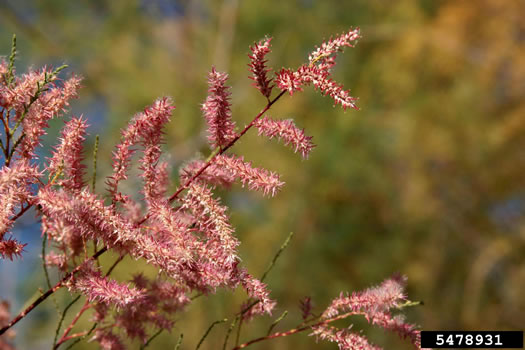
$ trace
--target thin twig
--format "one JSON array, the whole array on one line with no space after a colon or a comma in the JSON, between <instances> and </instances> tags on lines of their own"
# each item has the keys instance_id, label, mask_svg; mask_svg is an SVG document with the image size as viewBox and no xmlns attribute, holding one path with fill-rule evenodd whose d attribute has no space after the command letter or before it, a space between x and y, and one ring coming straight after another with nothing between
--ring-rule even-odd
<instances>
[{"instance_id":1,"label":"thin twig","mask_svg":"<svg viewBox=\"0 0 525 350\"><path fill-rule=\"evenodd\" d=\"M276 262L284 250L288 245L294 233L290 231L290 233L281 246L274 256L268 267L261 277L261 282L267 277L268 273L272 270L276 263ZM243 310L240 313L238 317L240 317L240 322L239 322L236 334L236 340L235 344L238 345L239 343L240 336L243 320L242 316L258 303L261 301L257 300L249 305ZM272 328L268 331L270 332ZM279 319L277 322L281 320Z\"/></svg>"},{"instance_id":2,"label":"thin twig","mask_svg":"<svg viewBox=\"0 0 525 350\"><path fill-rule=\"evenodd\" d=\"M174 350L178 350L180 347L182 343L183 338L183 334L182 332L177 343L175 346Z\"/></svg>"},{"instance_id":3,"label":"thin twig","mask_svg":"<svg viewBox=\"0 0 525 350\"><path fill-rule=\"evenodd\" d=\"M53 347L55 347L62 324L65 318L67 313L72 306L80 299L80 295L79 295L69 303L64 309L62 313L56 329L53 343Z\"/></svg>"},{"instance_id":4,"label":"thin twig","mask_svg":"<svg viewBox=\"0 0 525 350\"><path fill-rule=\"evenodd\" d=\"M252 303L248 305L238 313L236 317L239 321L236 334L235 345L239 344L240 335L242 327L244 316L244 314L250 310L253 307L259 303L260 303L260 300L256 300L252 302Z\"/></svg>"},{"instance_id":5,"label":"thin twig","mask_svg":"<svg viewBox=\"0 0 525 350\"><path fill-rule=\"evenodd\" d=\"M67 327L59 341L55 344L54 349L56 349L63 343L68 340L67 336L74 326L78 321L84 312L93 306L93 304L91 304L86 300L85 304L82 307L72 321L68 327Z\"/></svg>"},{"instance_id":6,"label":"thin twig","mask_svg":"<svg viewBox=\"0 0 525 350\"><path fill-rule=\"evenodd\" d=\"M205 295L204 293L200 292L199 293L191 297L190 298L191 302L192 301L201 297Z\"/></svg>"},{"instance_id":7,"label":"thin twig","mask_svg":"<svg viewBox=\"0 0 525 350\"><path fill-rule=\"evenodd\" d=\"M41 251L43 266L43 268L48 289L51 288L50 278L49 277L48 270L47 270L45 258L46 254L46 250L47 234L48 233L44 232L42 242L42 247Z\"/></svg>"},{"instance_id":8,"label":"thin twig","mask_svg":"<svg viewBox=\"0 0 525 350\"><path fill-rule=\"evenodd\" d=\"M8 155L8 159L11 159L13 155L16 150L16 148L24 138L27 135L24 133L20 135L20 136L15 142L13 146Z\"/></svg>"},{"instance_id":9,"label":"thin twig","mask_svg":"<svg viewBox=\"0 0 525 350\"><path fill-rule=\"evenodd\" d=\"M284 242L274 256L268 267L264 273L263 274L260 280L261 280L262 283L264 280L275 265L276 262L284 250L285 250L294 234L295 233L291 232L290 233Z\"/></svg>"},{"instance_id":10,"label":"thin twig","mask_svg":"<svg viewBox=\"0 0 525 350\"><path fill-rule=\"evenodd\" d=\"M213 322L209 327L200 340L196 347L196 350L198 350L204 341L215 325L229 321L226 319L222 319L224 320L218 320Z\"/></svg>"},{"instance_id":11,"label":"thin twig","mask_svg":"<svg viewBox=\"0 0 525 350\"><path fill-rule=\"evenodd\" d=\"M45 261L46 253L47 234L48 233L44 232L42 242L42 248L41 252L42 256L42 264L46 281L48 290L50 287L51 289L51 284L48 271L47 268L46 259ZM58 303L55 297L51 297L55 305L56 311L57 309L57 314L60 315L60 311L59 308Z\"/></svg>"},{"instance_id":12,"label":"thin twig","mask_svg":"<svg viewBox=\"0 0 525 350\"><path fill-rule=\"evenodd\" d=\"M365 315L365 313L357 312L352 311L332 318L330 319L324 320L315 324L305 326L288 330L284 332L277 332L270 335L265 336L258 338L252 340L237 346L231 350L237 350L242 349L248 346L262 341L280 337L288 336L294 334L304 331L313 327L317 327L323 325L343 319L353 315Z\"/></svg>"},{"instance_id":13,"label":"thin twig","mask_svg":"<svg viewBox=\"0 0 525 350\"><path fill-rule=\"evenodd\" d=\"M4 166L9 168L10 160L9 154L11 154L10 149L11 138L11 134L9 126L9 111L7 111L6 116L6 120L2 119L4 123L4 127L6 135L6 142L4 152L4 158L5 156L4 162Z\"/></svg>"},{"instance_id":14,"label":"thin twig","mask_svg":"<svg viewBox=\"0 0 525 350\"><path fill-rule=\"evenodd\" d=\"M106 277L108 277L112 272L117 265L123 260L124 256L125 255L120 255L117 259L108 270L106 274Z\"/></svg>"},{"instance_id":15,"label":"thin twig","mask_svg":"<svg viewBox=\"0 0 525 350\"><path fill-rule=\"evenodd\" d=\"M31 204L26 205L26 207L21 208L20 212L14 216L14 217L9 220L14 221L15 221L20 217L29 209L33 206L32 202Z\"/></svg>"},{"instance_id":16,"label":"thin twig","mask_svg":"<svg viewBox=\"0 0 525 350\"><path fill-rule=\"evenodd\" d=\"M272 331L275 327L280 322L287 316L288 312L286 309L281 315L280 317L279 317L272 323L267 332L267 335L270 335Z\"/></svg>"},{"instance_id":17,"label":"thin twig","mask_svg":"<svg viewBox=\"0 0 525 350\"><path fill-rule=\"evenodd\" d=\"M406 302L402 304L397 306L396 308L400 310L406 307L412 307L422 305L424 305L424 302L422 301L413 301L407 300Z\"/></svg>"},{"instance_id":18,"label":"thin twig","mask_svg":"<svg viewBox=\"0 0 525 350\"><path fill-rule=\"evenodd\" d=\"M244 318L243 317L244 311L243 314L242 313L240 317L239 315L239 322L237 328L236 336L235 340L235 344L236 346L239 345L241 331Z\"/></svg>"},{"instance_id":19,"label":"thin twig","mask_svg":"<svg viewBox=\"0 0 525 350\"><path fill-rule=\"evenodd\" d=\"M9 130L8 122L9 120L9 111L5 108L2 107L2 111L0 114L0 118L4 126L4 129L7 133ZM5 119L4 117L5 114Z\"/></svg>"},{"instance_id":20,"label":"thin twig","mask_svg":"<svg viewBox=\"0 0 525 350\"><path fill-rule=\"evenodd\" d=\"M87 335L89 331L85 331L81 332L75 333L64 338L62 342L63 343L67 341L75 338L82 337Z\"/></svg>"},{"instance_id":21,"label":"thin twig","mask_svg":"<svg viewBox=\"0 0 525 350\"><path fill-rule=\"evenodd\" d=\"M228 344L229 337L234 328L236 324L239 319L239 317L235 317L231 323L229 328L228 329L226 333L224 342L223 346L223 350L226 350L227 342Z\"/></svg>"},{"instance_id":22,"label":"thin twig","mask_svg":"<svg viewBox=\"0 0 525 350\"><path fill-rule=\"evenodd\" d=\"M96 184L97 166L98 149L99 143L99 135L97 134L95 138L95 143L93 153L93 165L92 186L92 192L95 193ZM93 247L95 253L97 249L97 239L93 240ZM99 258L95 259L96 264L100 269L100 263Z\"/></svg>"},{"instance_id":23,"label":"thin twig","mask_svg":"<svg viewBox=\"0 0 525 350\"><path fill-rule=\"evenodd\" d=\"M91 334L93 330L97 327L97 323L94 323L93 325L87 333L80 338L77 339L64 350L68 350Z\"/></svg>"},{"instance_id":24,"label":"thin twig","mask_svg":"<svg viewBox=\"0 0 525 350\"><path fill-rule=\"evenodd\" d=\"M140 347L141 350L145 349L153 340L163 332L163 329L160 329L155 333L142 345Z\"/></svg>"}]
</instances>

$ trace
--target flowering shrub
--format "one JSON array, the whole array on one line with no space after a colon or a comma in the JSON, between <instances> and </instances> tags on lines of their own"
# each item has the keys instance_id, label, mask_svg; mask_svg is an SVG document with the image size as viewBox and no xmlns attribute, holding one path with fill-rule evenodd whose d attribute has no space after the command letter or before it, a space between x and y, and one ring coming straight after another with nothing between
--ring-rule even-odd
<instances>
[{"instance_id":1,"label":"flowering shrub","mask_svg":"<svg viewBox=\"0 0 525 350\"><path fill-rule=\"evenodd\" d=\"M278 174L252 165L241 156L231 153L230 148L254 126L260 136L279 139L306 158L314 147L312 139L291 120L278 120L268 117L267 112L287 91L291 95L311 84L344 108L356 108L354 97L330 76L336 55L346 47L352 47L360 36L357 28L325 42L309 56L309 61L295 70L282 68L272 79L266 58L271 49L269 37L252 46L249 67L253 84L268 102L247 126L238 131L232 116L227 74L212 68L208 76L208 96L202 105L211 153L206 160L192 160L181 169L178 189L172 194L165 193L169 183L167 163L161 161L162 130L172 116L175 106L170 98L162 97L136 115L122 131L120 141L113 153L113 172L107 179L106 196L98 194L86 182L83 149L88 123L83 117L73 117L66 121L50 159L38 160L36 150L51 118L58 118L66 111L69 101L76 97L81 79L76 76L61 81L57 76L64 66L54 70L47 68L16 77L14 66L16 47L14 40L11 56L0 63L0 103L3 133L0 143L4 161L0 176L0 257L14 260L23 254L25 244L9 233L15 222L32 207L40 217L45 249L50 242L52 250L43 256L45 272L50 267L60 270L62 278L19 314L10 320L7 301L0 304L0 346L8 349L13 326L58 289L66 288L72 293L84 297L84 304L71 323L60 334L64 317L71 304L62 313L53 345L55 349L71 339L78 341L87 337L105 349L121 349L134 340L146 347L161 330L170 331L174 324L174 316L183 311L196 296L214 294L219 288L234 289L241 285L249 298L234 317L231 328L258 315L271 314L276 304L263 280L255 278L241 264L237 248L240 243L228 219L228 209L213 192L217 186L228 188L235 181L266 196L276 196L284 183ZM347 295L341 294L320 314L313 313L310 298L301 302L302 320L298 327L287 331L271 333L243 344L233 344L235 350L260 341L307 331L318 338L338 343L339 349L377 349L362 334L332 326L332 322L354 315L364 315L369 323L398 334L419 349L419 330L392 312L411 304L404 293L405 277L394 276L377 287ZM154 279L139 272L125 281L117 281L110 276L114 268L126 255L158 268L159 273ZM140 166L143 202L138 202L118 187L128 176L133 155L141 152ZM91 308L93 328L72 334L75 323ZM99 257L110 249L120 255L111 267L100 266ZM95 253L88 257L87 246L95 248ZM228 344L229 331L224 342L224 349ZM279 90L272 99L274 87ZM279 318L272 324L271 331L277 324Z\"/></svg>"}]
</instances>

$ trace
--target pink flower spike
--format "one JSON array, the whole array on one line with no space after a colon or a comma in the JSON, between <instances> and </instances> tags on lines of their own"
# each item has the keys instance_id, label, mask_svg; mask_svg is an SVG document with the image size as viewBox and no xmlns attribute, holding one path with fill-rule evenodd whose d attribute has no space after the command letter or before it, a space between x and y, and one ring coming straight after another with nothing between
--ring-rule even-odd
<instances>
[{"instance_id":1,"label":"pink flower spike","mask_svg":"<svg viewBox=\"0 0 525 350\"><path fill-rule=\"evenodd\" d=\"M417 350L420 346L420 331L416 329L416 326L412 324L406 323L402 315L393 316L388 312L373 312L366 316L368 320L372 325L377 325L388 331L391 331L397 334L400 338L404 339L408 338Z\"/></svg>"},{"instance_id":2,"label":"pink flower spike","mask_svg":"<svg viewBox=\"0 0 525 350\"><path fill-rule=\"evenodd\" d=\"M286 145L291 145L294 149L295 152L300 151L304 159L307 159L310 152L315 146L311 141L312 137L304 135L304 130L299 129L291 119L285 120L275 120L268 117L264 117L259 119L258 119L254 125L258 128L259 135L264 135L271 139L275 137L283 140Z\"/></svg>"},{"instance_id":3,"label":"pink flower spike","mask_svg":"<svg viewBox=\"0 0 525 350\"><path fill-rule=\"evenodd\" d=\"M3 259L7 258L11 260L12 261L13 260L13 256L17 257L21 257L21 254L24 248L27 244L22 244L17 241L13 239L9 238L8 240L4 240L0 241L0 255Z\"/></svg>"},{"instance_id":4,"label":"pink flower spike","mask_svg":"<svg viewBox=\"0 0 525 350\"><path fill-rule=\"evenodd\" d=\"M255 81L253 85L267 98L270 97L273 86L271 83L272 79L268 78L267 74L271 69L267 68L266 65L267 60L265 60L265 55L271 52L270 45L272 38L266 38L255 44L249 49L252 51L252 55L248 55L251 61L249 65L250 71L254 74L249 78Z\"/></svg>"},{"instance_id":5,"label":"pink flower spike","mask_svg":"<svg viewBox=\"0 0 525 350\"><path fill-rule=\"evenodd\" d=\"M12 109L17 110L16 120L20 117L25 105L29 104L31 97L35 95L38 88L38 83L43 83L46 73L48 74L52 72L46 68L39 71L31 71L25 74L20 78L15 78L15 86L8 88L4 97L7 105Z\"/></svg>"},{"instance_id":6,"label":"pink flower spike","mask_svg":"<svg viewBox=\"0 0 525 350\"><path fill-rule=\"evenodd\" d=\"M157 177L159 175L158 168L158 162L160 158L161 154L161 148L159 144L153 143L148 143L144 151L144 154L141 160L141 165L139 168L142 172L141 176L144 182L144 188L143 192L148 206L151 206L152 201L159 200L162 196L161 188L158 186Z\"/></svg>"},{"instance_id":7,"label":"pink flower spike","mask_svg":"<svg viewBox=\"0 0 525 350\"><path fill-rule=\"evenodd\" d=\"M35 183L40 175L41 175L38 169L35 165L31 165L28 161L22 160L17 161L9 167L3 166L0 170L0 193L2 193L12 186L22 187L23 186L31 183Z\"/></svg>"},{"instance_id":8,"label":"pink flower spike","mask_svg":"<svg viewBox=\"0 0 525 350\"><path fill-rule=\"evenodd\" d=\"M220 244L220 250L218 258L222 263L228 267L237 263L240 259L237 255L236 249L239 244L239 242L233 234L235 229L230 225L228 216L226 214L226 207L222 206L218 200L213 198L212 193L207 187L197 184L192 184L189 189L183 204L183 208L187 208L191 209L196 220L199 231L206 233L212 239L216 239Z\"/></svg>"},{"instance_id":9,"label":"pink flower spike","mask_svg":"<svg viewBox=\"0 0 525 350\"><path fill-rule=\"evenodd\" d=\"M381 348L377 346L370 344L366 338L358 334L351 332L347 329L340 329L326 325L321 325L319 326L313 327L313 331L310 335L316 336L317 338L328 341L337 343L340 350L381 350Z\"/></svg>"},{"instance_id":10,"label":"pink flower spike","mask_svg":"<svg viewBox=\"0 0 525 350\"><path fill-rule=\"evenodd\" d=\"M87 127L86 121L79 117L74 117L65 125L61 133L60 144L56 147L50 160L48 168L50 180L62 173L64 179L59 182L65 189L76 191L81 190L84 185L83 178L85 167L81 162L83 158L82 152L83 148L82 144L85 139L85 131Z\"/></svg>"},{"instance_id":11,"label":"pink flower spike","mask_svg":"<svg viewBox=\"0 0 525 350\"><path fill-rule=\"evenodd\" d=\"M221 186L227 188L229 188L236 178L228 171L212 163L200 176L195 179L196 182L203 182L208 184L212 186ZM181 183L184 183L190 179L204 166L205 162L202 160L196 160L186 164L181 168L179 173L181 181Z\"/></svg>"},{"instance_id":12,"label":"pink flower spike","mask_svg":"<svg viewBox=\"0 0 525 350\"><path fill-rule=\"evenodd\" d=\"M51 83L47 86L54 87L41 95L31 106L23 122L23 131L25 135L17 152L25 158L29 158L33 157L35 148L40 145L40 137L45 134L45 129L48 128L48 121L60 115L61 112L64 112L69 105L69 100L77 97L77 92L80 86L81 78L74 76L64 82L63 87L58 87L55 83Z\"/></svg>"},{"instance_id":13,"label":"pink flower spike","mask_svg":"<svg viewBox=\"0 0 525 350\"><path fill-rule=\"evenodd\" d=\"M147 151L148 155L144 159L143 171L147 184L151 184L153 173L152 165L158 158L158 153L154 148L161 140L163 125L168 122L172 111L175 107L169 98L164 97L154 102L154 104L146 108L143 112L136 114L125 129L121 131L121 140L113 154L113 174L107 179L108 189L116 202L120 197L118 191L118 185L120 181L127 179L127 172L131 162L131 159L136 150L131 148L142 141L146 148L153 147Z\"/></svg>"},{"instance_id":14,"label":"pink flower spike","mask_svg":"<svg viewBox=\"0 0 525 350\"><path fill-rule=\"evenodd\" d=\"M355 104L356 98L352 97L349 92L341 85L333 81L330 74L330 70L335 64L335 54L344 47L353 47L352 42L359 38L359 29L355 29L336 38L323 43L320 47L309 56L309 64L305 64L301 66L295 71L287 69L283 69L277 74L276 81L276 85L283 91L288 91L292 96L295 91L301 91L303 85L308 85L312 84L325 95L329 95L334 101L335 105L340 104L346 110L348 107L359 110Z\"/></svg>"},{"instance_id":15,"label":"pink flower spike","mask_svg":"<svg viewBox=\"0 0 525 350\"><path fill-rule=\"evenodd\" d=\"M2 204L0 207L0 242L5 234L10 228L13 223L11 216L15 213L16 209L21 207L25 202L30 202L34 198L31 188L31 184L36 183L41 174L36 166L31 164L25 159L20 159L12 164L8 167L4 166L0 171L0 203Z\"/></svg>"},{"instance_id":16,"label":"pink flower spike","mask_svg":"<svg viewBox=\"0 0 525 350\"><path fill-rule=\"evenodd\" d=\"M166 161L161 161L157 166L157 173L154 180L157 184L157 190L156 192L158 196L160 196L165 195L168 189L170 183L170 179L171 165Z\"/></svg>"},{"instance_id":17,"label":"pink flower spike","mask_svg":"<svg viewBox=\"0 0 525 350\"><path fill-rule=\"evenodd\" d=\"M223 155L218 155L215 159L216 164L223 167L236 177L239 178L243 186L248 185L249 189L262 191L266 195L270 194L273 197L285 183L281 182L278 174L261 168L253 168L250 163L244 161L243 157L239 157Z\"/></svg>"},{"instance_id":18,"label":"pink flower spike","mask_svg":"<svg viewBox=\"0 0 525 350\"><path fill-rule=\"evenodd\" d=\"M359 28L356 28L339 36L335 38L331 38L327 42L323 42L320 47L313 52L309 55L309 62L310 66L317 64L319 68L321 68L328 71L335 63L333 57L337 52L342 51L344 47L354 47L353 42L360 38L360 32Z\"/></svg>"},{"instance_id":19,"label":"pink flower spike","mask_svg":"<svg viewBox=\"0 0 525 350\"><path fill-rule=\"evenodd\" d=\"M337 83L323 74L319 71L312 69L312 81L315 87L322 91L324 95L329 95L334 101L335 105L340 104L345 111L348 108L352 108L356 110L359 110L355 103L359 98L351 97L349 91L345 90L343 86Z\"/></svg>"},{"instance_id":20,"label":"pink flower spike","mask_svg":"<svg viewBox=\"0 0 525 350\"><path fill-rule=\"evenodd\" d=\"M322 318L328 318L335 317L342 311L360 311L365 312L386 311L399 305L399 303L406 300L404 292L404 288L406 281L406 277L398 275L394 275L393 277L384 281L381 285L359 292L353 292L349 297L342 294L337 298L333 300L331 304L323 313Z\"/></svg>"},{"instance_id":21,"label":"pink flower spike","mask_svg":"<svg viewBox=\"0 0 525 350\"><path fill-rule=\"evenodd\" d=\"M360 109L353 102L359 99L351 96L350 95L349 91L345 90L343 86L335 82L330 78L330 74L326 71L316 66L309 66L303 65L295 72L290 70L284 69L277 75L276 82L277 86L284 91L288 91L292 96L295 91L302 91L302 86L312 84L325 95L329 95L334 101L335 105L340 104L345 110L349 107L358 110Z\"/></svg>"},{"instance_id":22,"label":"pink flower spike","mask_svg":"<svg viewBox=\"0 0 525 350\"><path fill-rule=\"evenodd\" d=\"M269 297L269 292L267 288L266 284L255 278L243 270L240 273L240 280L243 287L249 296L254 299L259 300L259 303L253 306L247 314L243 314L244 317L249 317L253 315L257 314L261 315L265 313L271 315L272 311L276 307L276 302Z\"/></svg>"},{"instance_id":23,"label":"pink flower spike","mask_svg":"<svg viewBox=\"0 0 525 350\"><path fill-rule=\"evenodd\" d=\"M312 313L312 302L311 297L306 297L301 300L300 301L300 308L302 312L302 316L303 320L306 320Z\"/></svg>"},{"instance_id":24,"label":"pink flower spike","mask_svg":"<svg viewBox=\"0 0 525 350\"><path fill-rule=\"evenodd\" d=\"M235 124L232 119L229 87L225 85L228 75L217 71L213 67L208 76L208 85L209 83L208 95L201 108L208 125L208 140L212 149L218 147L223 147L236 137L235 128Z\"/></svg>"}]
</instances>

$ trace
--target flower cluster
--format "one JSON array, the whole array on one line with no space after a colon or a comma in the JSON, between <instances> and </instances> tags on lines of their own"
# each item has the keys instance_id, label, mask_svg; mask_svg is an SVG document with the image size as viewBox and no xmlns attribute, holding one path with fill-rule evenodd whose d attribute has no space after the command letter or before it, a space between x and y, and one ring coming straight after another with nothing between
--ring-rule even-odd
<instances>
[{"instance_id":1,"label":"flower cluster","mask_svg":"<svg viewBox=\"0 0 525 350\"><path fill-rule=\"evenodd\" d=\"M83 144L85 137L87 125L86 121L81 118L73 118L66 123L61 133L62 137L59 144L56 148L50 161L47 170L50 176L53 176L53 180L61 177L64 179L54 182L66 189L72 191L80 191L84 185L83 178L86 166L82 164L82 158Z\"/></svg>"},{"instance_id":2,"label":"flower cluster","mask_svg":"<svg viewBox=\"0 0 525 350\"><path fill-rule=\"evenodd\" d=\"M209 89L209 93L205 101L201 107L208 125L208 139L212 148L220 147L224 147L236 137L235 128L235 124L232 119L229 87L225 85L228 78L227 74L216 71L214 66L208 76Z\"/></svg>"},{"instance_id":3,"label":"flower cluster","mask_svg":"<svg viewBox=\"0 0 525 350\"><path fill-rule=\"evenodd\" d=\"M406 277L399 275L395 275L391 278L386 280L379 286L370 288L361 292L354 292L350 295L341 295L332 302L321 315L321 320L325 321L336 318L342 313L347 313L344 317L356 314L364 315L368 322L389 331L396 333L403 338L409 338L416 349L420 349L420 333L414 325L405 322L401 315L392 315L391 310L399 308L403 302L406 302L407 298L404 292ZM314 327L312 335L316 335L321 339L326 339L337 343L341 350L361 348L364 349L377 349L377 347L369 344L358 335L345 329L338 329L335 327L329 327L326 323L322 323Z\"/></svg>"},{"instance_id":4,"label":"flower cluster","mask_svg":"<svg viewBox=\"0 0 525 350\"><path fill-rule=\"evenodd\" d=\"M271 38L267 38L255 44L250 48L253 54L248 56L251 60L249 66L250 70L253 74L250 79L254 80L254 86L260 91L262 95L269 99L273 88L272 80L266 74L272 70L266 67L267 60L265 58L268 53L271 52L270 46Z\"/></svg>"},{"instance_id":5,"label":"flower cluster","mask_svg":"<svg viewBox=\"0 0 525 350\"><path fill-rule=\"evenodd\" d=\"M311 151L316 146L311 142L312 137L305 135L304 130L298 129L292 119L282 120L275 120L268 117L264 117L256 121L255 125L258 129L259 135L263 135L271 139L275 137L283 140L286 145L290 145L294 148L294 152L300 152L303 158L307 159Z\"/></svg>"},{"instance_id":6,"label":"flower cluster","mask_svg":"<svg viewBox=\"0 0 525 350\"><path fill-rule=\"evenodd\" d=\"M80 78L74 76L63 83L62 87L51 89L46 92L41 94L39 98L32 103L31 99L24 103L24 110L28 114L24 119L22 111L23 127L25 137L22 141L20 152L22 156L28 158L33 157L35 148L40 145L40 137L44 135L45 130L48 126L48 121L66 110L65 108L69 105L69 100L77 97L77 92L80 86ZM50 75L55 76L52 72L50 73L46 72L44 80L42 84L47 84L46 77ZM31 106L28 110L29 103Z\"/></svg>"},{"instance_id":7,"label":"flower cluster","mask_svg":"<svg viewBox=\"0 0 525 350\"><path fill-rule=\"evenodd\" d=\"M35 183L40 175L38 169L34 166L30 165L27 160L21 160L8 167L3 167L0 171L0 201L3 205L0 209L0 256L4 258L8 258L12 260L14 255L19 257L25 245L10 237L5 239L14 222L13 216L16 212L21 210L32 202L34 197L30 186Z\"/></svg>"},{"instance_id":8,"label":"flower cluster","mask_svg":"<svg viewBox=\"0 0 525 350\"><path fill-rule=\"evenodd\" d=\"M135 116L128 125L121 133L121 142L117 145L113 155L113 174L109 177L107 182L109 191L112 195L114 202L125 201L118 189L120 181L127 179L127 172L130 166L132 157L136 150L132 147L142 144L145 149L142 168L144 172L143 177L146 181L144 193L146 198L156 197L155 189L148 185L154 182L155 176L155 167L160 155L160 145L162 134L162 127L170 120L171 112L174 108L171 99L165 97L154 102L154 104Z\"/></svg>"},{"instance_id":9,"label":"flower cluster","mask_svg":"<svg viewBox=\"0 0 525 350\"><path fill-rule=\"evenodd\" d=\"M205 183L212 186L219 186L229 188L231 184L235 182L235 178L233 174L229 171L223 167L220 167L214 164L212 164L206 168L195 181ZM201 160L194 160L184 165L180 170L180 177L181 183L185 183L197 174L199 170L203 168L205 164L205 162Z\"/></svg>"},{"instance_id":10,"label":"flower cluster","mask_svg":"<svg viewBox=\"0 0 525 350\"><path fill-rule=\"evenodd\" d=\"M131 304L140 303L145 297L144 293L140 290L118 282L105 277L98 271L93 270L91 267L85 267L82 271L71 284L71 288L78 292L85 294L90 302L96 301L106 305L113 305L119 308L125 307Z\"/></svg>"},{"instance_id":11,"label":"flower cluster","mask_svg":"<svg viewBox=\"0 0 525 350\"><path fill-rule=\"evenodd\" d=\"M16 53L16 45L13 49L9 62L2 60L0 64L0 117L2 122L4 139L0 141L0 146L3 156L3 166L0 172L0 201L2 205L0 212L0 257L12 259L21 254L25 245L12 238L9 231L16 220L36 202L35 184L43 182L40 178L42 174L35 162L37 158L35 148L40 145L40 139L45 133L49 120L60 115L69 104L69 100L77 96L80 80L76 75L63 82L58 80L57 74L63 67L52 70L47 68L37 71L31 71L20 77L16 76L13 63ZM78 188L82 185L75 182L82 173L83 166L79 163L79 159L74 159L79 145L72 139L76 137L82 138L82 130L78 133L62 141L71 147L69 155L59 161L58 148L56 153L55 166L55 171L61 166L67 174L69 183L64 185ZM74 120L69 127L73 128Z\"/></svg>"},{"instance_id":12,"label":"flower cluster","mask_svg":"<svg viewBox=\"0 0 525 350\"><path fill-rule=\"evenodd\" d=\"M318 64L319 68L323 70L329 71L335 64L335 56L338 52L342 52L344 47L354 47L353 42L360 38L359 28L357 28L342 34L336 38L332 38L328 41L323 43L313 52L308 56L310 65Z\"/></svg>"},{"instance_id":13,"label":"flower cluster","mask_svg":"<svg viewBox=\"0 0 525 350\"><path fill-rule=\"evenodd\" d=\"M283 91L272 99L273 81L267 63L271 38L262 40L251 47L249 70L255 87L267 100L266 106L238 133L232 116L229 87L225 85L228 75L212 68L208 76L208 95L202 107L212 153L206 160L197 159L185 163L180 170L180 183L174 194L166 193L170 183L169 163L162 162L163 129L171 119L175 105L169 97L160 98L135 116L121 132L121 138L113 153L113 172L106 180L106 197L87 186L83 154L88 125L84 117L73 117L66 121L50 158L44 161L37 160L36 151L49 120L61 114L76 95L81 80L74 76L64 81L57 77L61 69L32 71L19 78L14 75L15 45L9 61L0 62L0 108L4 134L0 144L4 160L0 175L0 257L12 259L21 255L24 245L12 238L9 232L19 217L33 207L41 220L42 234L51 250L43 254L44 268L56 267L61 277L58 282L9 323L6 303L0 304L0 336L41 302L63 286L85 297L85 304L54 345L55 349L68 340L93 333L92 338L104 349L125 349L130 341L149 344L153 330L172 330L176 317L196 296L214 294L219 288L234 289L242 286L248 297L237 319L246 320L258 315L271 315L276 305L265 282L251 274L242 266L238 248L241 244L229 219L229 210L214 192L217 186L228 188L237 180L246 188L274 197L285 184L277 173L253 165L242 157L229 152L230 148L252 128L257 128L259 136L278 139L307 159L314 146L311 138L291 120L272 119L265 114L288 90L292 94L310 83L344 107L355 107L353 97L330 77L336 54L360 37L358 30L353 30L323 44L309 56L309 62L295 71L285 69L276 74L275 83ZM369 322L409 338L418 346L418 331L390 311L407 298L403 293L403 278L395 277L376 288L335 299L320 317L320 323L311 324L312 304L308 297L301 305L304 326L301 330L312 329L314 335L337 343L341 349L375 349L364 336L330 326L330 322L344 317L341 313L364 314ZM141 260L158 270L154 277L140 272L118 280L110 275L123 259ZM140 153L141 201L118 186L127 179L136 153ZM88 308L92 310L94 326L90 331L70 334L77 321ZM113 251L119 258L107 269L96 259L107 251ZM0 347L9 349L9 345L0 338ZM90 258L88 253L93 247L96 251ZM60 333L61 321L55 334Z\"/></svg>"},{"instance_id":14,"label":"flower cluster","mask_svg":"<svg viewBox=\"0 0 525 350\"><path fill-rule=\"evenodd\" d=\"M377 346L370 344L367 338L349 330L350 329L341 329L323 324L319 326L315 327L314 332L311 334L316 336L320 339L336 343L339 347L340 350L380 350L381 348Z\"/></svg>"},{"instance_id":15,"label":"flower cluster","mask_svg":"<svg viewBox=\"0 0 525 350\"><path fill-rule=\"evenodd\" d=\"M284 184L280 179L279 175L273 172L260 168L253 168L249 162L245 162L243 157L219 155L215 159L216 164L223 167L227 171L231 173L231 175L240 180L243 186L247 185L252 190L257 190L262 191L265 195L270 194L273 196L277 193Z\"/></svg>"},{"instance_id":16,"label":"flower cluster","mask_svg":"<svg viewBox=\"0 0 525 350\"><path fill-rule=\"evenodd\" d=\"M304 64L294 71L289 69L282 69L277 76L276 81L277 86L284 91L288 91L291 96L294 92L302 90L302 86L312 84L325 95L329 95L334 101L334 104L340 104L344 109L351 108L358 109L354 102L358 99L351 96L349 92L342 85L335 82L331 77L331 69L335 64L335 59L337 52L342 51L342 47L353 47L352 43L360 37L359 33L359 29L354 29L337 37L325 42L317 49L309 55L309 64Z\"/></svg>"}]
</instances>

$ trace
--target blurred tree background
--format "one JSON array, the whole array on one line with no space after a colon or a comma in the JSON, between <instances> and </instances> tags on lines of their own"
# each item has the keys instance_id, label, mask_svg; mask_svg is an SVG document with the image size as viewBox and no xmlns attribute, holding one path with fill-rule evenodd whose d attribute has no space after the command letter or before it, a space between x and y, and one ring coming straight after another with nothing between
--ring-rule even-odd
<instances>
[{"instance_id":1,"label":"blurred tree background","mask_svg":"<svg viewBox=\"0 0 525 350\"><path fill-rule=\"evenodd\" d=\"M291 312L278 328L284 330L300 323L299 299L311 295L319 312L340 292L361 289L377 283L397 271L408 275L410 299L424 301L425 305L407 311L409 319L428 330L521 329L525 323L525 181L525 1L471 0L403 0L392 2L376 0L211 1L141 0L130 1L4 0L0 2L0 53L8 56L12 33L17 33L19 50L18 73L31 66L70 64L69 71L85 77L80 97L71 108L73 114L87 116L91 126L85 162L91 170L93 135L101 134L97 188L102 194L111 163L111 151L129 118L161 95L173 96L177 107L165 138L175 183L180 165L200 152L208 155L200 106L206 95L206 74L212 65L230 74L234 117L240 127L251 120L265 102L247 79L248 47L266 35L274 37L269 65L276 69L299 66L318 43L332 35L359 25L363 36L356 48L339 55L334 76L360 98L360 112L332 108L332 102L311 89L279 101L271 111L272 117L295 119L318 144L307 162L281 145L250 134L232 150L257 164L279 172L287 183L282 193L270 200L236 186L230 194L222 193L240 238L243 263L256 275L260 275L290 230L296 235L267 280L279 304L275 317L285 309ZM18 229L29 244L22 260L0 263L0 297L13 300L13 312L17 312L38 286L45 288L39 263L40 235L29 212ZM151 348L173 348L180 333L184 333L183 349L193 349L210 323L236 313L245 295L240 291L197 299L178 320L172 333L158 336ZM17 345L22 349L49 349L58 317L50 300L41 309L17 326ZM335 344L315 343L311 337L296 335L255 345L252 349L335 349ZM365 327L372 341L386 348L409 348L408 344L373 328ZM262 335L272 321L268 317L244 326L241 342ZM227 324L217 325L201 349L221 349ZM125 278L142 266L128 260L117 268L115 276ZM60 121L44 141L44 148L54 144ZM64 291L58 293L57 303L64 306L70 299ZM138 178L127 182L130 194L137 191ZM83 342L77 349L92 349L94 344Z\"/></svg>"}]
</instances>

